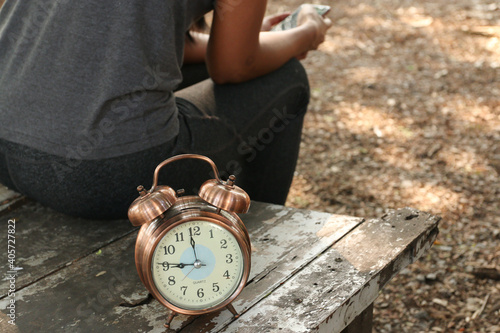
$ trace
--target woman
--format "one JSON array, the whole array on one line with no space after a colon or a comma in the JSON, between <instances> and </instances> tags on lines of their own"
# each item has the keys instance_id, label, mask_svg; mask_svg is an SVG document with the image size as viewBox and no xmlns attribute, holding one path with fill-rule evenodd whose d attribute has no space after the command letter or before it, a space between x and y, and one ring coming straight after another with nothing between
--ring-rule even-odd
<instances>
[{"instance_id":1,"label":"woman","mask_svg":"<svg viewBox=\"0 0 500 333\"><path fill-rule=\"evenodd\" d=\"M65 0L25 1L6 1L0 12L0 154L0 183L63 213L89 218L123 218L131 201L137 196L135 189L140 183L149 188L155 167L166 158L181 153L197 153L212 157L224 175L237 174L237 184L246 190L253 199L281 204L285 202L297 159L303 118L308 102L308 84L304 70L298 61L321 44L331 21L320 17L310 6L301 10L297 28L282 32L260 32L263 26L267 28L283 19L282 15L264 19L266 0L175 0L155 1L133 0L120 2L91 0L77 3ZM192 191L210 177L208 166L196 161L175 163L164 171L160 183ZM183 80L181 66L185 69L185 81L191 78L188 63L204 62L211 78L175 92ZM187 32L197 20L212 9L214 2L215 6L210 35Z\"/></svg>"}]
</instances>

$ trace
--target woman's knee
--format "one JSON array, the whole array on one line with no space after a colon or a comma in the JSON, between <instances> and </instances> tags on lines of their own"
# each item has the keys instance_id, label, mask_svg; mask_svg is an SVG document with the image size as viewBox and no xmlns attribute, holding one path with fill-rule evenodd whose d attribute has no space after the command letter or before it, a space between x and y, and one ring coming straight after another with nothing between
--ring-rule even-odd
<instances>
[{"instance_id":1,"label":"woman's knee","mask_svg":"<svg viewBox=\"0 0 500 333\"><path fill-rule=\"evenodd\" d=\"M310 100L310 89L308 77L304 67L299 60L293 58L282 67L279 74L286 78L286 84L289 86L287 94L292 103L288 103L294 106L290 111L296 115L304 115Z\"/></svg>"},{"instance_id":2,"label":"woman's knee","mask_svg":"<svg viewBox=\"0 0 500 333\"><path fill-rule=\"evenodd\" d=\"M285 64L282 68L283 70L287 72L287 76L289 77L291 82L297 82L302 84L308 88L309 88L309 86L308 77L305 69L302 64L298 59L294 58L293 58Z\"/></svg>"}]
</instances>

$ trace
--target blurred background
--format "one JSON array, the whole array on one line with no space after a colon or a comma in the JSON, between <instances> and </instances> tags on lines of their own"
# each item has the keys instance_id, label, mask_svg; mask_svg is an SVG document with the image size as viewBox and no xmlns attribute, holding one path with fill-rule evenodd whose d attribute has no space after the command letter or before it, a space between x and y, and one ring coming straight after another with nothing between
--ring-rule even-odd
<instances>
[{"instance_id":1,"label":"blurred background","mask_svg":"<svg viewBox=\"0 0 500 333\"><path fill-rule=\"evenodd\" d=\"M389 209L410 206L442 216L439 238L426 257L413 264L389 283L375 303L374 332L500 332L500 7L498 0L416 1L372 0L310 1L333 6L330 15L334 23L324 44L303 62L310 77L312 99L306 119L297 171L287 205L296 207L364 217L377 217ZM291 11L302 2L293 0L269 0L269 13Z\"/></svg>"}]
</instances>

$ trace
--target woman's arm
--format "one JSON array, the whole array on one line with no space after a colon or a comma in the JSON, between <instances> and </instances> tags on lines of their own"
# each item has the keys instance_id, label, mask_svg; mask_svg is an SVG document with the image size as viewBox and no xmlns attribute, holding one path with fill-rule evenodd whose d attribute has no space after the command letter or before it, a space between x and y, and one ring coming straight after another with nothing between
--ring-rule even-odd
<instances>
[{"instance_id":1,"label":"woman's arm","mask_svg":"<svg viewBox=\"0 0 500 333\"><path fill-rule=\"evenodd\" d=\"M212 79L217 83L233 83L245 81L268 73L280 67L293 57L299 57L311 50L316 49L323 40L331 22L322 18L312 9L304 7L299 18L299 27L281 32L260 32L267 2L266 0L217 0L207 52L207 66Z\"/></svg>"},{"instance_id":2,"label":"woman's arm","mask_svg":"<svg viewBox=\"0 0 500 333\"><path fill-rule=\"evenodd\" d=\"M184 52L184 63L186 64L201 63L205 62L207 46L209 38L209 35L205 33L190 31L189 33L190 37L186 37ZM272 27L280 22L292 13L287 12L285 13L276 14L265 17L262 24L261 31L270 31Z\"/></svg>"},{"instance_id":3,"label":"woman's arm","mask_svg":"<svg viewBox=\"0 0 500 333\"><path fill-rule=\"evenodd\" d=\"M184 49L184 64L202 63L205 62L206 52L209 36L210 35L197 32L190 32L191 38L186 37Z\"/></svg>"}]
</instances>

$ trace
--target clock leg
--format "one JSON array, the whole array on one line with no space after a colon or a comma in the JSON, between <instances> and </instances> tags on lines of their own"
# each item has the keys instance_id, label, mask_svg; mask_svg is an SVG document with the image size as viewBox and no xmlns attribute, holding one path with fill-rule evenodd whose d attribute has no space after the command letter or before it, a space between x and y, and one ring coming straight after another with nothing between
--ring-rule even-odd
<instances>
[{"instance_id":1,"label":"clock leg","mask_svg":"<svg viewBox=\"0 0 500 333\"><path fill-rule=\"evenodd\" d=\"M163 325L168 329L170 328L170 324L173 319L177 314L176 312L172 311L171 311L168 316L167 319L166 323Z\"/></svg>"},{"instance_id":2,"label":"clock leg","mask_svg":"<svg viewBox=\"0 0 500 333\"><path fill-rule=\"evenodd\" d=\"M229 304L226 306L229 311L233 314L234 318L238 318L240 316L235 309L232 304Z\"/></svg>"}]
</instances>

